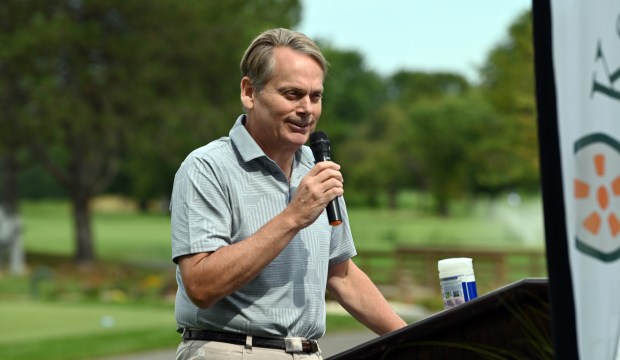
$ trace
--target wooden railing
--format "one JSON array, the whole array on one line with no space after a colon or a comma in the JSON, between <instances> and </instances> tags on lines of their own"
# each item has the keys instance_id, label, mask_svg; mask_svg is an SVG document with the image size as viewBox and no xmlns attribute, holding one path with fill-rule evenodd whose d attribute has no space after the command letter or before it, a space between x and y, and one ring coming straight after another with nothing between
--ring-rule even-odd
<instances>
[{"instance_id":1,"label":"wooden railing","mask_svg":"<svg viewBox=\"0 0 620 360\"><path fill-rule=\"evenodd\" d=\"M473 259L474 269L479 295L524 278L539 277L546 277L546 261L544 251L539 249L502 249L423 247L399 247L392 251L358 251L358 256L354 257L354 262L368 274L384 293L386 297L403 301L414 301L416 297L421 297L434 294L439 294L439 285L437 263L441 259L457 257L468 257Z\"/></svg>"}]
</instances>

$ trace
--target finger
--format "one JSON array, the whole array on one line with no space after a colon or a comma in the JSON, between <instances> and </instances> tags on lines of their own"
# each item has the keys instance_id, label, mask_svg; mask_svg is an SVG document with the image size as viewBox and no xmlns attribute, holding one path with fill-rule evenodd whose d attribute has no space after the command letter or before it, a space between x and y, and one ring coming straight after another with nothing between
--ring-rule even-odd
<instances>
[{"instance_id":1,"label":"finger","mask_svg":"<svg viewBox=\"0 0 620 360\"><path fill-rule=\"evenodd\" d=\"M315 164L309 173L310 174L311 172L314 176L315 175L325 170L330 169L339 171L340 169L340 165L331 161L324 161Z\"/></svg>"},{"instance_id":2,"label":"finger","mask_svg":"<svg viewBox=\"0 0 620 360\"><path fill-rule=\"evenodd\" d=\"M343 178L342 173L338 170L340 170L340 166L335 163L327 164L323 165L323 163L319 163L312 169L319 171L311 176L316 176L318 180L322 182L328 180L326 179L335 178L342 182L343 182Z\"/></svg>"}]
</instances>

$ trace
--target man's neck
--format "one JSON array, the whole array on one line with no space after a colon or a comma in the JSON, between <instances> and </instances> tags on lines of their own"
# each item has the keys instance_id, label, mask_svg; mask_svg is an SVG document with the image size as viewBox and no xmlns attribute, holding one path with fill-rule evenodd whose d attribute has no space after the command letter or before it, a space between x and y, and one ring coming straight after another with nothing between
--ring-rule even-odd
<instances>
[{"instance_id":1,"label":"man's neck","mask_svg":"<svg viewBox=\"0 0 620 360\"><path fill-rule=\"evenodd\" d=\"M290 179L292 171L292 167L295 155L295 153L291 153L293 154L279 154L276 156L270 156L270 157L280 168L285 175L287 179Z\"/></svg>"}]
</instances>

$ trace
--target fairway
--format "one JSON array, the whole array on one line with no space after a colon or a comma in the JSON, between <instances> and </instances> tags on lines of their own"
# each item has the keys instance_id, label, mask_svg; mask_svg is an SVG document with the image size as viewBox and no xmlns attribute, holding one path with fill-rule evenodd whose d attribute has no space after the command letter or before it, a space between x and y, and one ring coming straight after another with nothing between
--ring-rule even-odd
<instances>
[{"instance_id":1,"label":"fairway","mask_svg":"<svg viewBox=\"0 0 620 360\"><path fill-rule=\"evenodd\" d=\"M168 308L148 308L144 307L98 304L80 304L25 301L16 302L0 301L0 317L4 326L0 328L0 345L14 344L22 341L26 343L35 338L43 340L88 334L94 335L143 329L164 328L174 333L175 328L174 313L172 305Z\"/></svg>"},{"instance_id":2,"label":"fairway","mask_svg":"<svg viewBox=\"0 0 620 360\"><path fill-rule=\"evenodd\" d=\"M144 214L122 211L117 212L99 211L95 210L92 221L95 250L98 256L103 259L132 262L144 262L161 261L170 262L170 225L169 216L162 214ZM72 254L74 246L73 232L73 223L69 203L62 201L46 201L42 202L27 202L22 205L25 229L24 234L25 247L29 251L68 256Z\"/></svg>"},{"instance_id":3,"label":"fairway","mask_svg":"<svg viewBox=\"0 0 620 360\"><path fill-rule=\"evenodd\" d=\"M499 248L532 247L543 248L542 206L538 197L510 207L504 200L491 203L482 201L457 206L452 217L439 217L408 208L394 210L357 208L348 209L351 228L357 248L361 250L391 250L397 246L422 245L465 247L478 246ZM112 212L94 210L93 221L94 239L97 256L102 259L134 263L155 262L171 264L170 251L170 220L168 214L142 214L129 211ZM70 206L65 201L45 201L41 202L27 202L22 205L25 229L24 234L25 247L28 251L69 256L73 253L74 244Z\"/></svg>"},{"instance_id":4,"label":"fairway","mask_svg":"<svg viewBox=\"0 0 620 360\"><path fill-rule=\"evenodd\" d=\"M173 306L147 306L45 302L0 300L0 316L3 325L0 329L0 353L3 359L82 359L118 353L122 353L160 348L171 348L178 344L179 336L175 331L174 311Z\"/></svg>"},{"instance_id":5,"label":"fairway","mask_svg":"<svg viewBox=\"0 0 620 360\"><path fill-rule=\"evenodd\" d=\"M14 301L0 300L0 317L4 326L0 329L0 352L3 360L40 359L55 360L90 359L117 354L175 348L181 339L176 331L173 306L151 306L41 302L33 301ZM328 327L331 333L346 330L359 330L363 327L349 315L332 315L327 316Z\"/></svg>"}]
</instances>

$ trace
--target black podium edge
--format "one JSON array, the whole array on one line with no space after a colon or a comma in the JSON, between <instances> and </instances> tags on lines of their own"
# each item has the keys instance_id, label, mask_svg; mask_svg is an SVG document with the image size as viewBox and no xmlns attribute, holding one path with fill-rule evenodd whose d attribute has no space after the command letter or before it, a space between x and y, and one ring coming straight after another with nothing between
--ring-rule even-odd
<instances>
[{"instance_id":1,"label":"black podium edge","mask_svg":"<svg viewBox=\"0 0 620 360\"><path fill-rule=\"evenodd\" d=\"M403 328L390 333L370 340L362 344L329 357L325 360L334 360L355 359L352 356L362 353L369 355L373 353L382 353L386 351L391 347L397 347L403 343L407 333L411 332L413 328L426 334L439 331L438 324L445 328L454 325L454 315L458 312L462 313L461 321L478 316L482 312L501 307L506 294L511 293L517 295L527 295L532 292L540 294L548 298L548 278L525 278L494 290L470 301L452 308L443 310L410 324ZM479 312L478 309L485 309Z\"/></svg>"}]
</instances>

